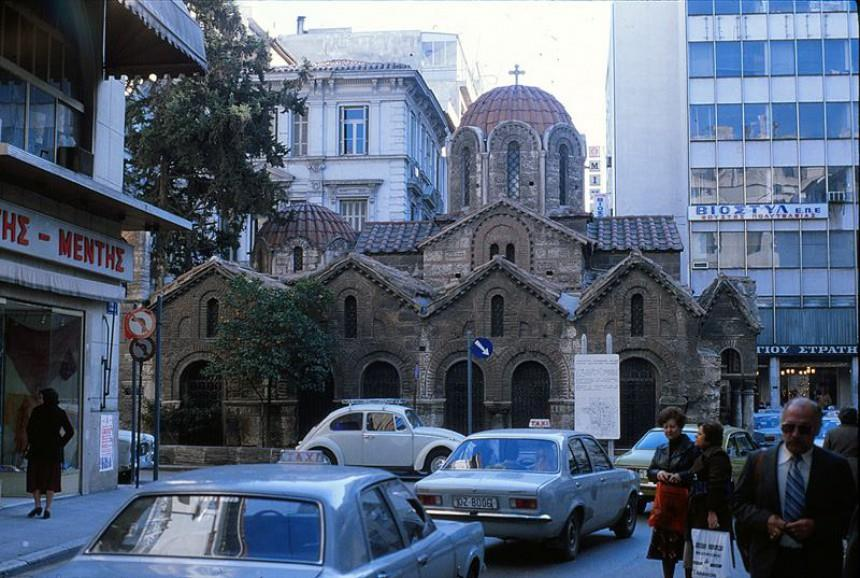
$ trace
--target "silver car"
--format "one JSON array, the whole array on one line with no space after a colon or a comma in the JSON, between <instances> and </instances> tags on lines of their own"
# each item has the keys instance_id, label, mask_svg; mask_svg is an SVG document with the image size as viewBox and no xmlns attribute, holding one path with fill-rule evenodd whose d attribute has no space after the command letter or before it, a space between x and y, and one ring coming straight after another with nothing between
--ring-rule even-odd
<instances>
[{"instance_id":1,"label":"silver car","mask_svg":"<svg viewBox=\"0 0 860 578\"><path fill-rule=\"evenodd\" d=\"M558 430L512 429L485 431L468 437L451 455L443 468L416 483L416 493L434 519L481 521L487 536L548 542L559 550L564 559L574 559L578 553L581 535L610 527L620 539L633 535L637 520L636 514L639 480L633 472L614 467L594 437L574 431Z\"/></svg>"},{"instance_id":2,"label":"silver car","mask_svg":"<svg viewBox=\"0 0 860 578\"><path fill-rule=\"evenodd\" d=\"M122 576L149 577L181 576L258 577L355 577L476 578L484 568L483 532L480 525L432 521L413 494L395 475L380 470L337 466L264 464L203 469L160 483L133 497L79 555L47 576L94 578Z\"/></svg>"}]
</instances>

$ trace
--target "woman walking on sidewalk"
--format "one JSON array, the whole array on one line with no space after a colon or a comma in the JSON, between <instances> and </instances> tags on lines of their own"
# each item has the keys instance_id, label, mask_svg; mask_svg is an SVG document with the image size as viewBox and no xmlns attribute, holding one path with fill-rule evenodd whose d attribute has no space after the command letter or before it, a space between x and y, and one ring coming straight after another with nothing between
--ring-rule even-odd
<instances>
[{"instance_id":1,"label":"woman walking on sidewalk","mask_svg":"<svg viewBox=\"0 0 860 578\"><path fill-rule=\"evenodd\" d=\"M57 391L51 388L45 388L40 391L42 404L33 409L27 425L27 433L29 442L27 476L27 491L33 495L35 507L27 515L31 518L41 515L46 519L51 517L51 509L54 493L61 491L61 467L63 460L63 448L74 435L74 430L65 411L59 408L59 397ZM44 512L41 503L41 494L46 496Z\"/></svg>"}]
</instances>

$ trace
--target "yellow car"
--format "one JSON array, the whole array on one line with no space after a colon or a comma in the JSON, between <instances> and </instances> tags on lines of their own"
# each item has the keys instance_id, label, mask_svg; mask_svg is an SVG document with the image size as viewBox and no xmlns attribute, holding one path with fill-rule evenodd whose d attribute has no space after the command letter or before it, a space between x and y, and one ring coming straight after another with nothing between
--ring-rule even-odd
<instances>
[{"instance_id":1,"label":"yellow car","mask_svg":"<svg viewBox=\"0 0 860 578\"><path fill-rule=\"evenodd\" d=\"M655 427L648 431L630 450L616 458L614 463L616 467L629 469L637 473L640 479L640 493L638 505L639 513L643 513L648 502L654 499L656 484L650 481L647 476L647 471L657 447L667 441L662 429ZM736 481L745 463L747 455L758 447L752 436L747 430L730 426L724 426L723 447L731 459L733 472L733 479ZM692 424L684 427L682 431L694 442L699 425Z\"/></svg>"}]
</instances>

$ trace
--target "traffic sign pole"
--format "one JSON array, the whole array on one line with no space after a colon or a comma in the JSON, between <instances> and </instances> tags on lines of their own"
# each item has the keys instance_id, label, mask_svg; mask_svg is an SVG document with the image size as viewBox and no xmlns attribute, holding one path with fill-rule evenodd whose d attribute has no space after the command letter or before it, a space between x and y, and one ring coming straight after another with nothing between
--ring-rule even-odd
<instances>
[{"instance_id":1,"label":"traffic sign pole","mask_svg":"<svg viewBox=\"0 0 860 578\"><path fill-rule=\"evenodd\" d=\"M161 384L161 335L163 306L162 295L157 296L156 316L155 345L155 374L154 385L155 389L154 396L154 424L153 481L158 481L159 477L160 432L160 420Z\"/></svg>"},{"instance_id":2,"label":"traffic sign pole","mask_svg":"<svg viewBox=\"0 0 860 578\"><path fill-rule=\"evenodd\" d=\"M467 331L467 336L467 417L467 435L471 435L472 431L472 396L473 382L472 359L472 345L473 339L471 331Z\"/></svg>"}]
</instances>

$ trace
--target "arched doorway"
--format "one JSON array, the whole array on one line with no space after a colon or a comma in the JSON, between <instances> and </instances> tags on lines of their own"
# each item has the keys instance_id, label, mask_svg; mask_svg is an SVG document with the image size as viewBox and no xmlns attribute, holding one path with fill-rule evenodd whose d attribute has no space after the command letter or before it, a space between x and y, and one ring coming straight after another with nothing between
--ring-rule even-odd
<instances>
[{"instance_id":1,"label":"arched doorway","mask_svg":"<svg viewBox=\"0 0 860 578\"><path fill-rule=\"evenodd\" d=\"M657 371L650 362L641 358L631 358L622 362L620 366L621 431L621 436L618 442L619 448L629 448L649 429L654 427L656 418L656 381Z\"/></svg>"},{"instance_id":2,"label":"arched doorway","mask_svg":"<svg viewBox=\"0 0 860 578\"><path fill-rule=\"evenodd\" d=\"M222 410L222 398L220 382L206 375L205 370L210 363L206 361L197 361L188 365L180 374L180 391L181 403L171 423L165 425L172 428L180 444L218 446L223 445Z\"/></svg>"},{"instance_id":3,"label":"arched doorway","mask_svg":"<svg viewBox=\"0 0 860 578\"><path fill-rule=\"evenodd\" d=\"M537 418L549 419L551 417L549 404L550 390L550 382L548 370L540 363L535 361L528 361L517 366L513 374L511 389L511 424L513 428L528 427L530 419Z\"/></svg>"},{"instance_id":4,"label":"arched doorway","mask_svg":"<svg viewBox=\"0 0 860 578\"><path fill-rule=\"evenodd\" d=\"M330 373L321 390L299 390L297 397L297 430L298 440L302 440L309 430L321 421L337 407L334 401L334 383L333 378Z\"/></svg>"},{"instance_id":5,"label":"arched doorway","mask_svg":"<svg viewBox=\"0 0 860 578\"><path fill-rule=\"evenodd\" d=\"M361 398L374 398L397 399L401 396L399 373L396 368L390 363L383 361L377 361L370 364L364 371L362 375L361 386Z\"/></svg>"},{"instance_id":6,"label":"arched doorway","mask_svg":"<svg viewBox=\"0 0 860 578\"><path fill-rule=\"evenodd\" d=\"M445 375L445 427L466 435L467 431L467 361L460 361L450 366ZM484 382L483 373L479 366L473 362L472 367L473 378L472 383L472 433L483 430L484 396Z\"/></svg>"},{"instance_id":7,"label":"arched doorway","mask_svg":"<svg viewBox=\"0 0 860 578\"><path fill-rule=\"evenodd\" d=\"M730 348L723 351L721 355L720 417L720 423L732 425L739 425L742 417L741 396L743 378L740 354L735 350Z\"/></svg>"}]
</instances>

